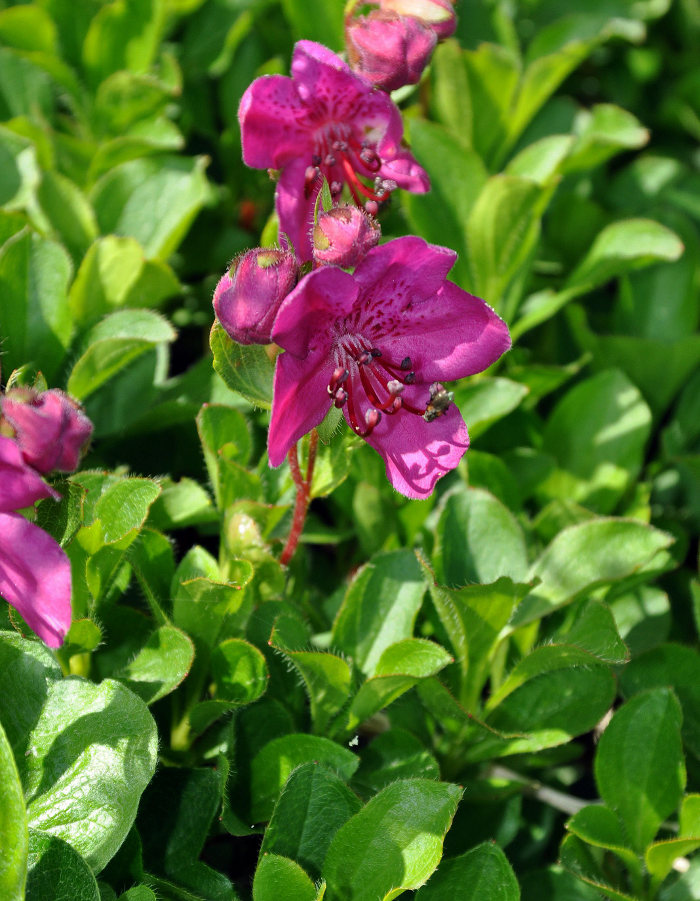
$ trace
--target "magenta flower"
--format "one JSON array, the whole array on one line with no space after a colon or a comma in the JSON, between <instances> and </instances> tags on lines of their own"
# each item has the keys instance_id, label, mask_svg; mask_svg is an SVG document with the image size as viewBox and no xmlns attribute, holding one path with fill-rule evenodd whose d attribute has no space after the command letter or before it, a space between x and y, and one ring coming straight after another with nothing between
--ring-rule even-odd
<instances>
[{"instance_id":1,"label":"magenta flower","mask_svg":"<svg viewBox=\"0 0 700 901\"><path fill-rule=\"evenodd\" d=\"M428 24L412 16L401 16L395 13L373 10L368 15L349 20L346 26L346 40L351 67L377 86L386 91L393 91L405 85L417 83L434 50L438 36Z\"/></svg>"},{"instance_id":2,"label":"magenta flower","mask_svg":"<svg viewBox=\"0 0 700 901\"><path fill-rule=\"evenodd\" d=\"M0 411L15 433L15 437L25 462L42 474L53 471L72 472L77 468L84 448L92 434L93 426L78 404L62 391L53 389L41 393L25 388L10 389L0 400Z\"/></svg>"},{"instance_id":3,"label":"magenta flower","mask_svg":"<svg viewBox=\"0 0 700 901\"><path fill-rule=\"evenodd\" d=\"M455 31L457 22L452 0L379 0L380 10L417 18L429 26L440 40L444 39L452 35Z\"/></svg>"},{"instance_id":4,"label":"magenta flower","mask_svg":"<svg viewBox=\"0 0 700 901\"><path fill-rule=\"evenodd\" d=\"M69 560L64 552L54 540L40 528L13 511L30 506L42 498L59 496L24 460L18 444L10 438L0 436L0 595L18 610L29 626L52 648L61 644L71 622L71 572Z\"/></svg>"},{"instance_id":5,"label":"magenta flower","mask_svg":"<svg viewBox=\"0 0 700 901\"><path fill-rule=\"evenodd\" d=\"M275 197L281 232L288 235L302 261L311 260L311 235L315 200L322 182L321 173L327 178L334 199L338 199L345 184L358 206L366 200L374 206L388 196L397 186L419 194L429 189L429 181L425 172L402 145L403 128L399 110L388 96L354 73L343 60L322 45L307 40L295 44L291 66L292 78L276 75L263 76L255 80L244 93L239 108L244 162L251 167L281 170Z\"/></svg>"},{"instance_id":6,"label":"magenta flower","mask_svg":"<svg viewBox=\"0 0 700 901\"><path fill-rule=\"evenodd\" d=\"M469 445L466 425L441 382L458 379L484 370L511 346L507 326L488 305L445 279L457 256L447 248L427 244L422 238L402 237L372 249L351 275L338 267L323 267L308 274L282 303L271 336L286 352L277 358L268 446L270 465L279 466L294 443L322 421L332 403L341 408L350 427L384 457L388 479L399 492L413 498L427 498L439 478L456 466Z\"/></svg>"}]
</instances>

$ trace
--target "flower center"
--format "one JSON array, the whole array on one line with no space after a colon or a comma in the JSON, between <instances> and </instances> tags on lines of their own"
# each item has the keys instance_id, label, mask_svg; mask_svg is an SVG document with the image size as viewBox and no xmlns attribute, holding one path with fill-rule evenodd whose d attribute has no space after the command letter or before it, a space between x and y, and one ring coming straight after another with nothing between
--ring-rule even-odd
<instances>
[{"instance_id":1,"label":"flower center","mask_svg":"<svg viewBox=\"0 0 700 901\"><path fill-rule=\"evenodd\" d=\"M334 201L339 199L344 184L346 183L356 205L365 207L370 214L376 214L379 203L383 202L396 187L396 183L379 175L381 160L374 146L366 140L360 142L347 124L330 123L323 126L316 134L312 164L306 171L305 190L309 197L320 171L326 178ZM363 179L371 182L371 188Z\"/></svg>"},{"instance_id":2,"label":"flower center","mask_svg":"<svg viewBox=\"0 0 700 901\"><path fill-rule=\"evenodd\" d=\"M367 437L379 423L383 414L393 415L402 410L422 417L429 423L445 413L453 400L453 394L436 382L429 386L429 399L422 409L406 399L403 389L416 383L416 376L410 357L406 357L399 362L392 361L361 335L344 335L339 337L335 346L336 366L327 389L337 409L346 406L348 420L353 430L362 437Z\"/></svg>"}]
</instances>

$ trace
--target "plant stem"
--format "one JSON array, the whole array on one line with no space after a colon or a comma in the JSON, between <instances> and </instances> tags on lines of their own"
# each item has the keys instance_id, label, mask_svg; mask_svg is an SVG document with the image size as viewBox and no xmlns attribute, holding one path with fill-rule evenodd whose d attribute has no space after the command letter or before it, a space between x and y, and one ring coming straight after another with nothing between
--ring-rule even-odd
<instances>
[{"instance_id":1,"label":"plant stem","mask_svg":"<svg viewBox=\"0 0 700 901\"><path fill-rule=\"evenodd\" d=\"M286 566L292 558L298 544L303 528L310 501L311 486L318 443L318 432L314 429L311 433L309 447L306 477L302 477L298 459L297 444L293 446L288 453L288 461L293 480L297 488L297 492L292 525L288 539L280 558L280 562Z\"/></svg>"}]
</instances>

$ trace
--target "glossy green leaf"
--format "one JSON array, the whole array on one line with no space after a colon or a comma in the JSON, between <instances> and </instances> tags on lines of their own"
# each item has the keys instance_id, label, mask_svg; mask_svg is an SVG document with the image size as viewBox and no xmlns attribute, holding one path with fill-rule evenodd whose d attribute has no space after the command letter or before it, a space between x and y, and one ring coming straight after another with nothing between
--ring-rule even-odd
<instances>
[{"instance_id":1,"label":"glossy green leaf","mask_svg":"<svg viewBox=\"0 0 700 901\"><path fill-rule=\"evenodd\" d=\"M292 860L276 854L264 852L261 858L255 873L253 884L253 901L275 901L283 897L292 901L316 901L317 895L315 885L302 868Z\"/></svg>"},{"instance_id":2,"label":"glossy green leaf","mask_svg":"<svg viewBox=\"0 0 700 901\"><path fill-rule=\"evenodd\" d=\"M612 901L636 901L633 896L610 884L608 880L602 873L597 861L591 853L589 847L575 835L567 835L560 847L560 862L568 871L587 885L597 890L597 897L601 896Z\"/></svg>"},{"instance_id":3,"label":"glossy green leaf","mask_svg":"<svg viewBox=\"0 0 700 901\"><path fill-rule=\"evenodd\" d=\"M238 704L248 704L258 699L266 690L269 677L268 667L263 654L253 645L241 639L231 638L219 644L213 649L211 657L211 670L216 689L216 698Z\"/></svg>"},{"instance_id":4,"label":"glossy green leaf","mask_svg":"<svg viewBox=\"0 0 700 901\"><path fill-rule=\"evenodd\" d=\"M347 591L333 627L332 646L352 657L355 665L366 674L373 672L383 651L396 642L412 636L414 623L421 605L426 586L422 573L414 554L407 550L377 554L356 576Z\"/></svg>"},{"instance_id":5,"label":"glossy green leaf","mask_svg":"<svg viewBox=\"0 0 700 901\"><path fill-rule=\"evenodd\" d=\"M315 40L327 46L334 51L341 51L343 44L343 4L339 2L327 2L327 0L283 0L282 7L285 17L298 38Z\"/></svg>"},{"instance_id":6,"label":"glossy green leaf","mask_svg":"<svg viewBox=\"0 0 700 901\"><path fill-rule=\"evenodd\" d=\"M271 408L272 398L272 384L274 365L261 345L239 345L229 337L216 320L211 331L210 342L214 358L214 368L230 389L238 393L255 405L267 409Z\"/></svg>"},{"instance_id":7,"label":"glossy green leaf","mask_svg":"<svg viewBox=\"0 0 700 901\"><path fill-rule=\"evenodd\" d=\"M559 633L563 642L586 650L602 661L612 664L625 664L629 659L630 654L617 629L613 615L608 606L592 600L584 604L567 630Z\"/></svg>"},{"instance_id":8,"label":"glossy green leaf","mask_svg":"<svg viewBox=\"0 0 700 901\"><path fill-rule=\"evenodd\" d=\"M133 822L141 793L152 777L156 765L157 745L156 726L144 703L124 686L111 680L104 680L99 686L76 678L51 683L40 717L28 736L28 753L20 763L20 771L27 801L29 825L68 841L98 872L119 848ZM56 733L63 735L56 745Z\"/></svg>"},{"instance_id":9,"label":"glossy green leaf","mask_svg":"<svg viewBox=\"0 0 700 901\"><path fill-rule=\"evenodd\" d=\"M426 885L421 888L416 895L416 901L447 901L451 898L459 898L465 901L520 901L520 892L517 879L503 851L495 844L485 842L459 856L442 861Z\"/></svg>"},{"instance_id":10,"label":"glossy green leaf","mask_svg":"<svg viewBox=\"0 0 700 901\"><path fill-rule=\"evenodd\" d=\"M455 401L468 427L470 438L473 440L495 422L517 408L529 391L525 385L503 378L486 378L466 383L455 391Z\"/></svg>"},{"instance_id":11,"label":"glossy green leaf","mask_svg":"<svg viewBox=\"0 0 700 901\"><path fill-rule=\"evenodd\" d=\"M523 580L527 572L527 556L524 538L520 525L510 511L492 495L480 489L468 489L453 493L446 497L436 529L436 541L433 560L438 581L449 586L459 587L473 582L490 583L501 577L508 577L516 581Z\"/></svg>"},{"instance_id":12,"label":"glossy green leaf","mask_svg":"<svg viewBox=\"0 0 700 901\"><path fill-rule=\"evenodd\" d=\"M437 866L441 857L443 837L449 828L462 794L462 789L449 783L412 779L393 783L381 791L360 811L338 830L329 848L324 865L324 875L328 882L329 898L333 901L350 898L360 901L388 901L407 889L416 889L426 881Z\"/></svg>"},{"instance_id":13,"label":"glossy green leaf","mask_svg":"<svg viewBox=\"0 0 700 901\"><path fill-rule=\"evenodd\" d=\"M100 894L95 877L88 863L72 845L55 835L31 828L29 836L29 851L27 881L27 899L46 899L50 898L54 901L100 901Z\"/></svg>"},{"instance_id":14,"label":"glossy green leaf","mask_svg":"<svg viewBox=\"0 0 700 901\"><path fill-rule=\"evenodd\" d=\"M122 682L149 705L153 703L176 689L189 672L194 656L194 647L190 639L180 630L171 626L163 626L154 632L136 656L126 667L115 674L115 678Z\"/></svg>"},{"instance_id":15,"label":"glossy green leaf","mask_svg":"<svg viewBox=\"0 0 700 901\"><path fill-rule=\"evenodd\" d=\"M290 775L276 804L261 847L261 853L281 855L297 862L310 874L316 878L320 875L327 850L334 835L343 824L361 808L361 802L337 774L317 763L311 762L298 766Z\"/></svg>"},{"instance_id":16,"label":"glossy green leaf","mask_svg":"<svg viewBox=\"0 0 700 901\"><path fill-rule=\"evenodd\" d=\"M619 708L600 739L595 760L595 777L601 795L608 805L621 816L633 848L640 854L654 838L661 823L679 805L686 779L680 733L682 716L680 705L668 688L657 688L636 695Z\"/></svg>"},{"instance_id":17,"label":"glossy green leaf","mask_svg":"<svg viewBox=\"0 0 700 901\"><path fill-rule=\"evenodd\" d=\"M619 818L614 812L604 805L588 805L576 813L568 822L566 827L569 832L588 844L611 851L622 860L629 870L639 878L641 871L639 857L630 847Z\"/></svg>"},{"instance_id":18,"label":"glossy green leaf","mask_svg":"<svg viewBox=\"0 0 700 901\"><path fill-rule=\"evenodd\" d=\"M578 115L574 126L576 135L576 140L563 168L565 172L582 171L594 168L614 155L626 150L631 150L644 146L649 139L649 132L630 112L613 104L595 104L590 111L584 110Z\"/></svg>"},{"instance_id":19,"label":"glossy green leaf","mask_svg":"<svg viewBox=\"0 0 700 901\"><path fill-rule=\"evenodd\" d=\"M276 738L266 744L254 758L251 765L251 792L253 800L251 815L253 822L260 822L269 819L275 802L291 772L301 764L315 761L335 772L345 780L349 779L357 768L359 761L355 755L343 747L325 738L298 733Z\"/></svg>"},{"instance_id":20,"label":"glossy green leaf","mask_svg":"<svg viewBox=\"0 0 700 901\"><path fill-rule=\"evenodd\" d=\"M0 724L0 847L4 848L0 860L0 895L8 901L23 901L27 866L28 842L28 827L22 787L10 744Z\"/></svg>"},{"instance_id":21,"label":"glossy green leaf","mask_svg":"<svg viewBox=\"0 0 700 901\"><path fill-rule=\"evenodd\" d=\"M554 539L531 567L529 577L541 580L515 613L512 626L523 625L569 602L587 591L599 586L616 582L634 573L650 562L655 556L673 543L673 538L668 534L638 521L608 518L597 518L588 522L567 528Z\"/></svg>"},{"instance_id":22,"label":"glossy green leaf","mask_svg":"<svg viewBox=\"0 0 700 901\"><path fill-rule=\"evenodd\" d=\"M156 53L162 20L163 6L156 0L141 2L134 0L114 0L101 8L90 23L83 47L83 61L87 72L94 83L98 83L112 72L123 69L139 72L146 72Z\"/></svg>"},{"instance_id":23,"label":"glossy green leaf","mask_svg":"<svg viewBox=\"0 0 700 901\"><path fill-rule=\"evenodd\" d=\"M398 779L422 778L429 779L440 779L440 768L436 759L413 734L400 728L394 728L378 735L361 751L361 762L352 782L353 786L369 797Z\"/></svg>"},{"instance_id":24,"label":"glossy green leaf","mask_svg":"<svg viewBox=\"0 0 700 901\"><path fill-rule=\"evenodd\" d=\"M210 189L204 173L207 162L206 158L193 158L160 156L157 160L144 158L126 162L112 169L99 180L92 191L91 198L102 234L112 233L135 238L143 247L147 257L166 260L183 239L196 215L209 197Z\"/></svg>"}]
</instances>

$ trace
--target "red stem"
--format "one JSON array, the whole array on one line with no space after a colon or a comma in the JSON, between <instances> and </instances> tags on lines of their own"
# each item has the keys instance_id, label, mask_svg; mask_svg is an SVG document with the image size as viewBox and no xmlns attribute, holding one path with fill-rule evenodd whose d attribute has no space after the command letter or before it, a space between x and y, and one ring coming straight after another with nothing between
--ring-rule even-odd
<instances>
[{"instance_id":1,"label":"red stem","mask_svg":"<svg viewBox=\"0 0 700 901\"><path fill-rule=\"evenodd\" d=\"M280 558L281 564L286 566L292 558L298 544L303 528L310 501L310 493L318 442L318 434L315 429L311 431L306 477L302 476L299 464L296 443L288 453L288 461L293 480L297 488L297 492L292 525L288 539Z\"/></svg>"}]
</instances>

